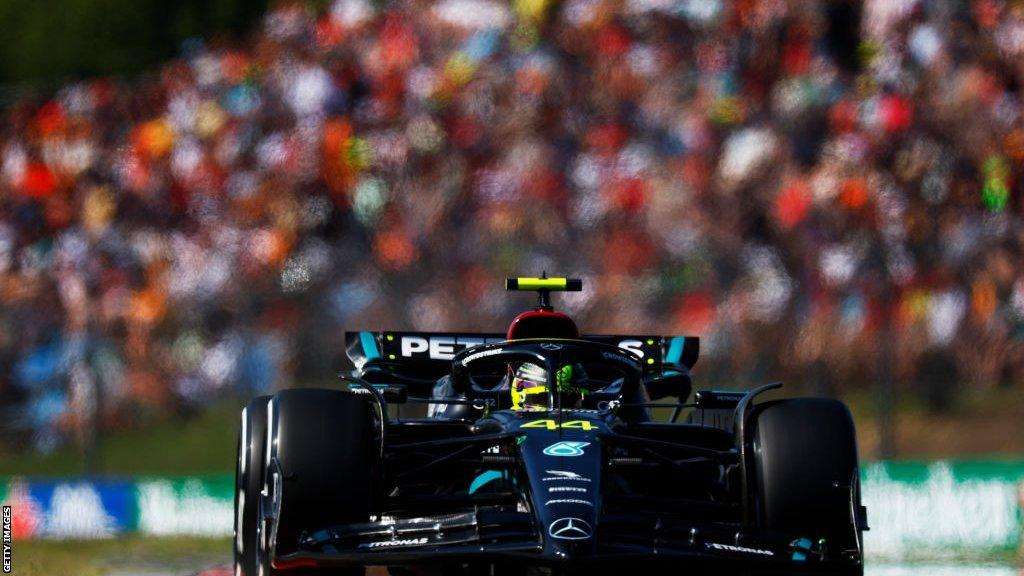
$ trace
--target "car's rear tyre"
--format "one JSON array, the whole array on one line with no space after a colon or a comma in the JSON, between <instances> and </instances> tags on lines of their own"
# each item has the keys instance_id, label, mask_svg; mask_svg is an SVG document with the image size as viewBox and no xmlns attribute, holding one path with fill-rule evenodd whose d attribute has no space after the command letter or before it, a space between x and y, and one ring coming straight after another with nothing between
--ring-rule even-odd
<instances>
[{"instance_id":1,"label":"car's rear tyre","mask_svg":"<svg viewBox=\"0 0 1024 576\"><path fill-rule=\"evenodd\" d=\"M849 409L840 401L824 398L800 398L767 402L759 406L754 417L753 440L753 458L759 520L763 528L804 535L814 540L825 538L830 555L849 550L859 550L860 534L855 531L851 508L851 490L856 507L860 507L858 481L859 468L854 424ZM863 564L851 564L848 574L862 574Z\"/></svg>"},{"instance_id":2,"label":"car's rear tyre","mask_svg":"<svg viewBox=\"0 0 1024 576\"><path fill-rule=\"evenodd\" d=\"M259 496L263 483L265 464L264 458L266 441L267 415L267 407L270 396L260 396L250 401L242 411L237 452L234 533L234 560L236 576L258 576L258 536Z\"/></svg>"},{"instance_id":3,"label":"car's rear tyre","mask_svg":"<svg viewBox=\"0 0 1024 576\"><path fill-rule=\"evenodd\" d=\"M372 408L366 398L335 390L317 389L296 389L279 392L270 402L271 465L281 473L280 494L274 494L281 504L276 530L276 553L281 556L298 550L301 535L334 525L369 521L372 493L372 480L378 453ZM363 569L335 571L330 574L363 574ZM263 554L264 567L269 568L269 554Z\"/></svg>"}]
</instances>

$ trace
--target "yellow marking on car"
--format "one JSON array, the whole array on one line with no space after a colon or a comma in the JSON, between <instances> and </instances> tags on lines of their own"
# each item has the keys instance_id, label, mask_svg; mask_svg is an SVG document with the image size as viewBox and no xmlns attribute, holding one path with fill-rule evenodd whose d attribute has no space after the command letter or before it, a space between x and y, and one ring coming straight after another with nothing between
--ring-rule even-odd
<instances>
[{"instance_id":1,"label":"yellow marking on car","mask_svg":"<svg viewBox=\"0 0 1024 576\"><path fill-rule=\"evenodd\" d=\"M573 420L562 422L560 426L555 420L549 419L539 419L523 424L520 428L546 428L547 430L568 429L578 429L586 431L590 431L594 429L593 425L590 421L580 420Z\"/></svg>"},{"instance_id":2,"label":"yellow marking on car","mask_svg":"<svg viewBox=\"0 0 1024 576\"><path fill-rule=\"evenodd\" d=\"M521 290L565 290L567 283L567 278L535 278L521 277L516 279L516 289Z\"/></svg>"}]
</instances>

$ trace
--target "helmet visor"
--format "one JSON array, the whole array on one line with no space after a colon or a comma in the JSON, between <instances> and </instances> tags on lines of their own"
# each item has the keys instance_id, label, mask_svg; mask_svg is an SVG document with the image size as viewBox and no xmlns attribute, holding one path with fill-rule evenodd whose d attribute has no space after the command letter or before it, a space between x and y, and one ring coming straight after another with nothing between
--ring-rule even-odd
<instances>
[{"instance_id":1,"label":"helmet visor","mask_svg":"<svg viewBox=\"0 0 1024 576\"><path fill-rule=\"evenodd\" d=\"M542 367L529 363L525 363L517 369L512 382L513 409L531 410L548 409L548 396L547 373Z\"/></svg>"}]
</instances>

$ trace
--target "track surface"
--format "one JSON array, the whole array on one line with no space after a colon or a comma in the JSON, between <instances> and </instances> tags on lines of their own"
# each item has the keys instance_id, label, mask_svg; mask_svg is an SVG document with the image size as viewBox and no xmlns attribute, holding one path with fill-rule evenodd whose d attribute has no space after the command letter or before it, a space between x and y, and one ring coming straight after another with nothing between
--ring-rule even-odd
<instances>
[{"instance_id":1,"label":"track surface","mask_svg":"<svg viewBox=\"0 0 1024 576\"><path fill-rule=\"evenodd\" d=\"M1024 576L1024 568L1019 569L1009 566L984 566L922 564L914 565L885 565L867 566L866 576ZM234 576L229 567L217 567L198 572L194 576ZM136 574L124 573L119 573L115 576L178 576L177 574L141 573ZM384 571L370 571L367 576L384 576Z\"/></svg>"}]
</instances>

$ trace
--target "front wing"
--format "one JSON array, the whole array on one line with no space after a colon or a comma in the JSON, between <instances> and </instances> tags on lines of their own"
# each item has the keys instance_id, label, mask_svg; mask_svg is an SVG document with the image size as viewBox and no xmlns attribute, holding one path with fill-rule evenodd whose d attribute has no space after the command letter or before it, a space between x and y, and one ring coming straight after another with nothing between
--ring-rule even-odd
<instances>
[{"instance_id":1,"label":"front wing","mask_svg":"<svg viewBox=\"0 0 1024 576\"><path fill-rule=\"evenodd\" d=\"M341 526L316 532L305 539L302 551L275 557L272 565L281 569L318 566L426 565L432 563L505 561L534 566L557 566L570 564L575 568L585 568L590 565L604 569L617 562L634 567L640 562L646 567L666 565L713 569L753 570L759 573L780 573L848 574L860 561L856 555L846 558L828 553L824 547L798 535L745 530L719 525L697 525L635 515L605 516L591 537L579 544L576 555L552 557L544 556L542 538L550 537L545 529L535 526L532 514L522 512L478 511L450 515L399 520L384 518L378 522Z\"/></svg>"}]
</instances>

